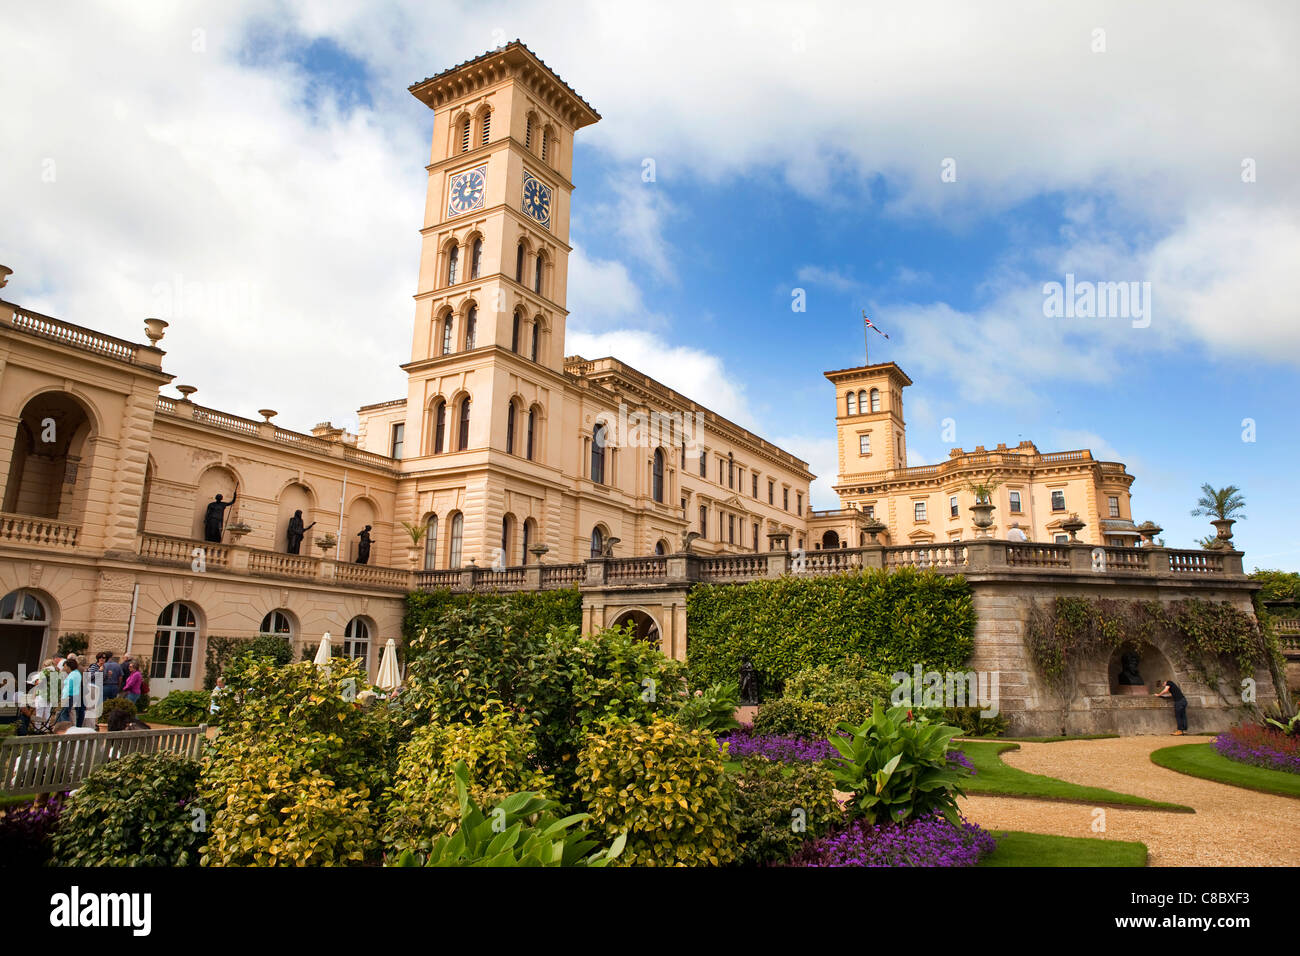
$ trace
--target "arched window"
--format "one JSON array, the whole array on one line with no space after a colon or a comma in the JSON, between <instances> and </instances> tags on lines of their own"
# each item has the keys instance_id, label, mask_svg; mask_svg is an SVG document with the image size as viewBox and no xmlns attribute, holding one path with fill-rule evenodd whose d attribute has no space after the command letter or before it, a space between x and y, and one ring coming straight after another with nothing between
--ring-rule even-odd
<instances>
[{"instance_id":1,"label":"arched window","mask_svg":"<svg viewBox=\"0 0 1300 956\"><path fill-rule=\"evenodd\" d=\"M461 401L458 428L458 435L457 450L460 451L466 450L469 446L469 433L470 423L471 401L468 396Z\"/></svg>"},{"instance_id":2,"label":"arched window","mask_svg":"<svg viewBox=\"0 0 1300 956\"><path fill-rule=\"evenodd\" d=\"M851 391L846 396L846 413L851 416L857 414L857 407L856 394Z\"/></svg>"},{"instance_id":3,"label":"arched window","mask_svg":"<svg viewBox=\"0 0 1300 956\"><path fill-rule=\"evenodd\" d=\"M470 148L470 138L471 122L469 117L465 117L462 124L461 151L466 153Z\"/></svg>"},{"instance_id":4,"label":"arched window","mask_svg":"<svg viewBox=\"0 0 1300 956\"><path fill-rule=\"evenodd\" d=\"M591 540L591 552L590 557L595 558L602 556L604 549L604 537L599 526L592 529Z\"/></svg>"},{"instance_id":5,"label":"arched window","mask_svg":"<svg viewBox=\"0 0 1300 956\"><path fill-rule=\"evenodd\" d=\"M183 602L174 602L164 608L157 621L157 627L149 675L151 679L167 680L171 679L182 680L190 678L193 659L194 645L198 629L196 616L191 608Z\"/></svg>"},{"instance_id":6,"label":"arched window","mask_svg":"<svg viewBox=\"0 0 1300 956\"><path fill-rule=\"evenodd\" d=\"M525 253L524 245L521 241L517 246L516 269L516 281L522 285Z\"/></svg>"},{"instance_id":7,"label":"arched window","mask_svg":"<svg viewBox=\"0 0 1300 956\"><path fill-rule=\"evenodd\" d=\"M270 612L263 618L259 628L259 634L264 635L282 636L292 638L292 628L290 619L286 613L280 610L275 610Z\"/></svg>"},{"instance_id":8,"label":"arched window","mask_svg":"<svg viewBox=\"0 0 1300 956\"><path fill-rule=\"evenodd\" d=\"M524 565L528 564L529 549L532 543L533 531L533 519L529 518L523 522L521 539L522 543L521 552L521 559L520 563Z\"/></svg>"},{"instance_id":9,"label":"arched window","mask_svg":"<svg viewBox=\"0 0 1300 956\"><path fill-rule=\"evenodd\" d=\"M434 422L434 454L441 454L446 449L446 401L439 401L435 407Z\"/></svg>"},{"instance_id":10,"label":"arched window","mask_svg":"<svg viewBox=\"0 0 1300 956\"><path fill-rule=\"evenodd\" d=\"M513 527L512 516L508 514L503 517L502 523L501 544L501 559L504 564L509 564L509 558L511 551L510 547Z\"/></svg>"},{"instance_id":11,"label":"arched window","mask_svg":"<svg viewBox=\"0 0 1300 956\"><path fill-rule=\"evenodd\" d=\"M543 130L542 139L542 148L541 157L544 162L548 160L549 147L551 138L551 134L549 129Z\"/></svg>"},{"instance_id":12,"label":"arched window","mask_svg":"<svg viewBox=\"0 0 1300 956\"><path fill-rule=\"evenodd\" d=\"M442 334L441 353L445 355L451 353L453 348L453 320L450 313L443 320Z\"/></svg>"},{"instance_id":13,"label":"arched window","mask_svg":"<svg viewBox=\"0 0 1300 956\"><path fill-rule=\"evenodd\" d=\"M870 408L871 412L880 412L880 394L879 390L873 388L870 393Z\"/></svg>"},{"instance_id":14,"label":"arched window","mask_svg":"<svg viewBox=\"0 0 1300 956\"><path fill-rule=\"evenodd\" d=\"M537 362L539 354L540 326L541 322L535 320L532 326L530 356L532 361Z\"/></svg>"},{"instance_id":15,"label":"arched window","mask_svg":"<svg viewBox=\"0 0 1300 956\"><path fill-rule=\"evenodd\" d=\"M48 614L42 602L30 592L21 589L8 593L0 602L0 633L4 633L0 656L0 669L15 673L20 664L25 664L29 673L35 673L39 667L48 633ZM49 700L52 705L59 694L49 688ZM21 690L31 690L24 686Z\"/></svg>"},{"instance_id":16,"label":"arched window","mask_svg":"<svg viewBox=\"0 0 1300 956\"><path fill-rule=\"evenodd\" d=\"M46 611L41 601L29 592L20 589L9 593L0 601L0 617L6 624L14 622L25 623L41 623L47 620Z\"/></svg>"},{"instance_id":17,"label":"arched window","mask_svg":"<svg viewBox=\"0 0 1300 956\"><path fill-rule=\"evenodd\" d=\"M658 556L662 556L668 554L666 544L662 539L656 543L654 553Z\"/></svg>"},{"instance_id":18,"label":"arched window","mask_svg":"<svg viewBox=\"0 0 1300 956\"><path fill-rule=\"evenodd\" d=\"M368 664L370 637L370 630L367 622L359 617L354 617L346 626L342 648L342 656L360 661L364 664Z\"/></svg>"},{"instance_id":19,"label":"arched window","mask_svg":"<svg viewBox=\"0 0 1300 956\"><path fill-rule=\"evenodd\" d=\"M508 403L506 430L506 450L508 454L514 454L515 442L514 437L516 421L516 404L512 401Z\"/></svg>"},{"instance_id":20,"label":"arched window","mask_svg":"<svg viewBox=\"0 0 1300 956\"><path fill-rule=\"evenodd\" d=\"M424 570L432 570L436 568L438 520L436 515L430 515L426 523L424 557Z\"/></svg>"},{"instance_id":21,"label":"arched window","mask_svg":"<svg viewBox=\"0 0 1300 956\"><path fill-rule=\"evenodd\" d=\"M491 110L485 110L482 115L481 138L481 145L488 145L490 138Z\"/></svg>"},{"instance_id":22,"label":"arched window","mask_svg":"<svg viewBox=\"0 0 1300 956\"><path fill-rule=\"evenodd\" d=\"M477 306L471 305L468 310L466 319L465 334L466 338L465 345L465 350L472 350L475 346L477 318Z\"/></svg>"},{"instance_id":23,"label":"arched window","mask_svg":"<svg viewBox=\"0 0 1300 956\"><path fill-rule=\"evenodd\" d=\"M526 119L525 140L525 148L531 150L531 144L533 136L534 118L530 113Z\"/></svg>"},{"instance_id":24,"label":"arched window","mask_svg":"<svg viewBox=\"0 0 1300 956\"><path fill-rule=\"evenodd\" d=\"M448 253L448 260L447 281L448 285L454 285L457 281L457 275L459 256L459 246L451 246Z\"/></svg>"},{"instance_id":25,"label":"arched window","mask_svg":"<svg viewBox=\"0 0 1300 956\"><path fill-rule=\"evenodd\" d=\"M481 270L481 266L483 242L482 238L476 238L472 245L470 278L475 279L479 278Z\"/></svg>"},{"instance_id":26,"label":"arched window","mask_svg":"<svg viewBox=\"0 0 1300 956\"><path fill-rule=\"evenodd\" d=\"M460 512L453 516L451 523L451 532L449 556L449 569L459 569L462 561L463 525L463 516Z\"/></svg>"},{"instance_id":27,"label":"arched window","mask_svg":"<svg viewBox=\"0 0 1300 956\"><path fill-rule=\"evenodd\" d=\"M511 350L517 354L519 351L519 343L521 319L520 314L516 311L514 314L512 322L512 329Z\"/></svg>"},{"instance_id":28,"label":"arched window","mask_svg":"<svg viewBox=\"0 0 1300 956\"><path fill-rule=\"evenodd\" d=\"M536 258L534 284L534 291L539 294L541 293L543 273L544 261L543 255L539 252Z\"/></svg>"},{"instance_id":29,"label":"arched window","mask_svg":"<svg viewBox=\"0 0 1300 956\"><path fill-rule=\"evenodd\" d=\"M600 484L604 484L605 447L607 432L606 426L602 423L598 423L593 429L591 459L591 481Z\"/></svg>"},{"instance_id":30,"label":"arched window","mask_svg":"<svg viewBox=\"0 0 1300 956\"><path fill-rule=\"evenodd\" d=\"M534 460L537 409L534 407L529 410L527 419L526 444L525 454L528 460Z\"/></svg>"},{"instance_id":31,"label":"arched window","mask_svg":"<svg viewBox=\"0 0 1300 956\"><path fill-rule=\"evenodd\" d=\"M858 398L859 410L861 414L866 414L868 409L868 404L866 392L860 390L858 393Z\"/></svg>"},{"instance_id":32,"label":"arched window","mask_svg":"<svg viewBox=\"0 0 1300 956\"><path fill-rule=\"evenodd\" d=\"M656 449L653 456L652 477L652 489L654 501L661 503L664 501L664 456L662 450Z\"/></svg>"}]
</instances>

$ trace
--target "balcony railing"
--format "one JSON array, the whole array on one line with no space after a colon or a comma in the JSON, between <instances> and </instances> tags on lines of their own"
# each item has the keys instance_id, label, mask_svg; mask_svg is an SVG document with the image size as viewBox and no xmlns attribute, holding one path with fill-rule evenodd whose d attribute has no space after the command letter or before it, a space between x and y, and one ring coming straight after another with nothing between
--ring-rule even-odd
<instances>
[{"instance_id":1,"label":"balcony railing","mask_svg":"<svg viewBox=\"0 0 1300 956\"><path fill-rule=\"evenodd\" d=\"M0 541L45 548L70 549L77 548L80 526L51 519L10 513L0 513Z\"/></svg>"},{"instance_id":2,"label":"balcony railing","mask_svg":"<svg viewBox=\"0 0 1300 956\"><path fill-rule=\"evenodd\" d=\"M206 541L152 534L143 534L140 538L140 558L146 563L182 567L196 567L196 562L205 569L226 569L229 563L230 546Z\"/></svg>"},{"instance_id":3,"label":"balcony railing","mask_svg":"<svg viewBox=\"0 0 1300 956\"><path fill-rule=\"evenodd\" d=\"M58 319L25 309L14 307L10 323L13 328L85 351L91 352L127 363L136 364L139 351L148 347L111 336Z\"/></svg>"}]
</instances>

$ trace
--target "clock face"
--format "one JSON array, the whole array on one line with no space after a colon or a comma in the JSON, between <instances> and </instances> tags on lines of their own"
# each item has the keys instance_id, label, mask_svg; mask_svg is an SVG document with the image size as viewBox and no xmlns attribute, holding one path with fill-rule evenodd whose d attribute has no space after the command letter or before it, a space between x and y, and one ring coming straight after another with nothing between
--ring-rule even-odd
<instances>
[{"instance_id":1,"label":"clock face","mask_svg":"<svg viewBox=\"0 0 1300 956\"><path fill-rule=\"evenodd\" d=\"M484 204L486 177L486 165L457 174L452 178L449 192L448 215L454 216L482 208Z\"/></svg>"},{"instance_id":2,"label":"clock face","mask_svg":"<svg viewBox=\"0 0 1300 956\"><path fill-rule=\"evenodd\" d=\"M522 210L528 215L542 225L549 228L551 209L551 189L531 174L525 170L524 176L522 198Z\"/></svg>"}]
</instances>

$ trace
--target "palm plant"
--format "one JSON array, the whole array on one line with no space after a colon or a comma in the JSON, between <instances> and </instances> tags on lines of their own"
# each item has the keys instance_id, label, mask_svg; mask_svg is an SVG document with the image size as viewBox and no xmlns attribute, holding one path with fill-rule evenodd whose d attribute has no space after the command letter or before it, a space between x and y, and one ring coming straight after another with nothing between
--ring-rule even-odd
<instances>
[{"instance_id":1,"label":"palm plant","mask_svg":"<svg viewBox=\"0 0 1300 956\"><path fill-rule=\"evenodd\" d=\"M1243 520L1247 517L1239 512L1245 507L1245 501L1238 487L1230 485L1220 489L1216 489L1207 483L1201 486L1201 496L1198 500L1196 508L1191 511L1191 516L1212 516L1219 520Z\"/></svg>"},{"instance_id":2,"label":"palm plant","mask_svg":"<svg viewBox=\"0 0 1300 956\"><path fill-rule=\"evenodd\" d=\"M401 524L412 541L412 547L418 547L420 542L427 530L425 525L419 524L414 524L401 520Z\"/></svg>"}]
</instances>

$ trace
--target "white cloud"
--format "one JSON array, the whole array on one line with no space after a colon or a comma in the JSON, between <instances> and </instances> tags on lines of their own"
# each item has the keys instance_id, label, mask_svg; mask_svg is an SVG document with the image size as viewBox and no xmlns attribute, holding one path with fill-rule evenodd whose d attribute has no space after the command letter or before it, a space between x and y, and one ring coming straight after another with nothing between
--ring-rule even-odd
<instances>
[{"instance_id":1,"label":"white cloud","mask_svg":"<svg viewBox=\"0 0 1300 956\"><path fill-rule=\"evenodd\" d=\"M826 286L841 292L850 292L861 288L861 283L838 269L809 265L798 268L796 275L799 282L815 285Z\"/></svg>"}]
</instances>

